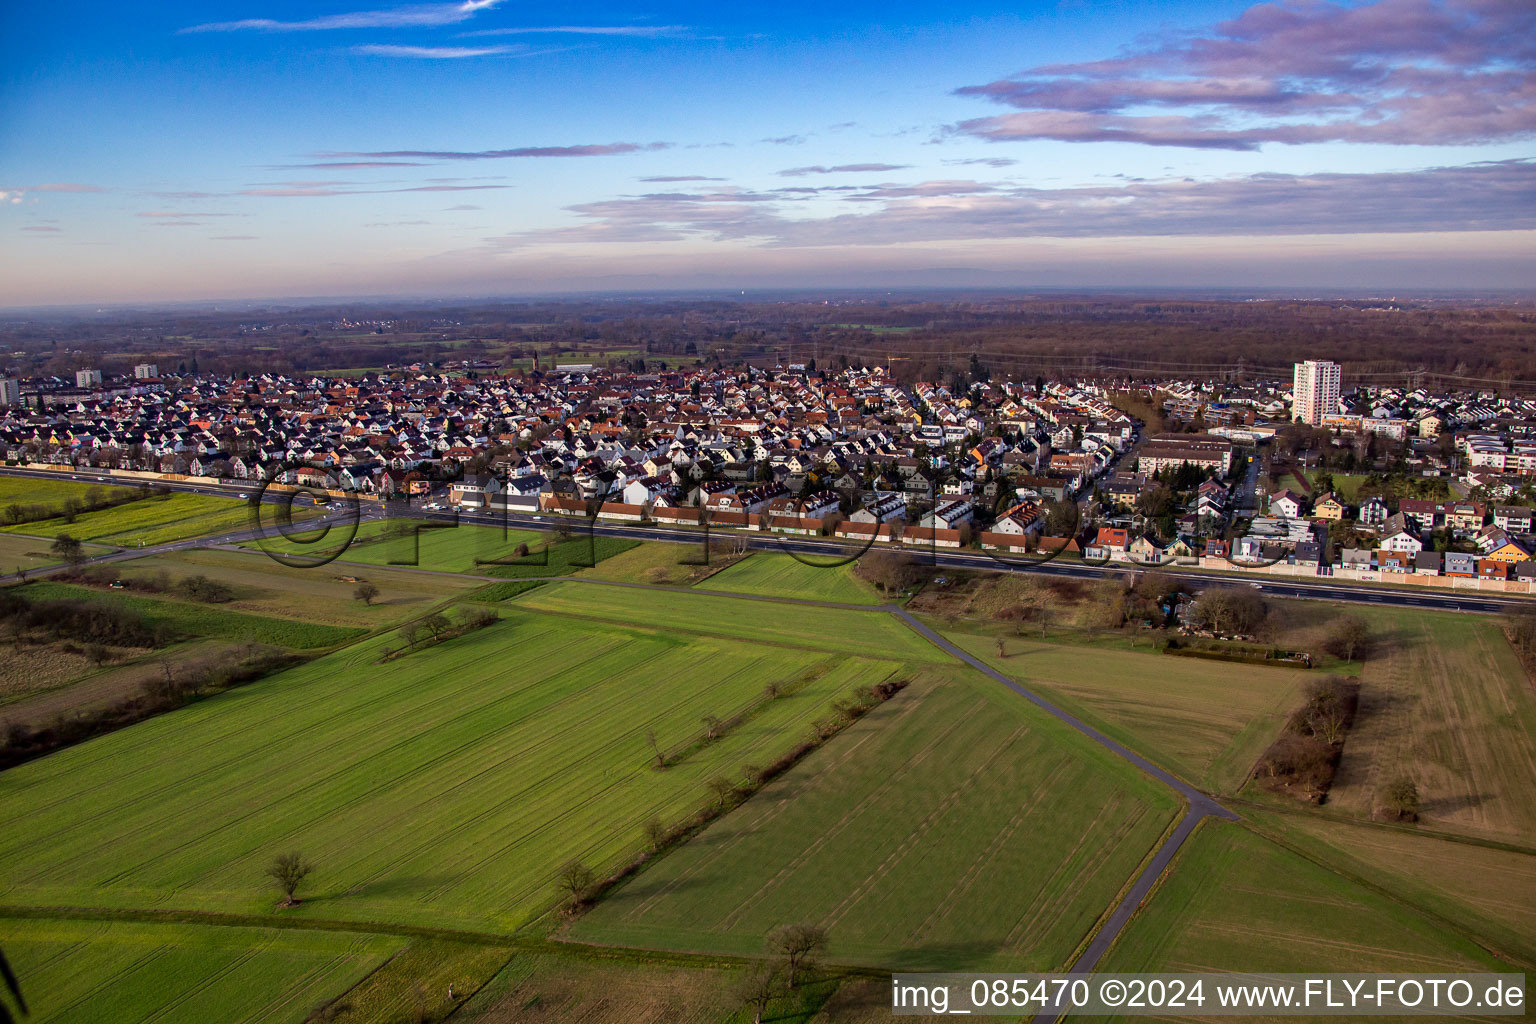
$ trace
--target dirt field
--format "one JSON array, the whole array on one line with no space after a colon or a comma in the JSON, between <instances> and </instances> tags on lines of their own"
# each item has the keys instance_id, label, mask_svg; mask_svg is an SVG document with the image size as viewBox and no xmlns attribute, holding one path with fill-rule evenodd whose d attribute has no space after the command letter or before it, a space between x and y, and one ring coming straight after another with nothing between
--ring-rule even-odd
<instances>
[{"instance_id":1,"label":"dirt field","mask_svg":"<svg viewBox=\"0 0 1536 1024\"><path fill-rule=\"evenodd\" d=\"M735 1006L728 993L734 978L730 972L633 964L624 962L608 963L545 955L518 956L466 1009L466 1019L481 1024L562 1024L571 1020L589 1024L714 1024L728 1017Z\"/></svg>"},{"instance_id":2,"label":"dirt field","mask_svg":"<svg viewBox=\"0 0 1536 1024\"><path fill-rule=\"evenodd\" d=\"M196 641L167 649L160 657L98 668L82 656L57 653L57 645L38 649L46 667L50 666L63 675L56 679L40 668L37 678L50 680L47 686L36 686L14 700L0 704L0 721L41 726L59 715L67 715L113 703L138 693L147 681L162 675L161 657L168 657L177 665L194 659L211 658L240 646L226 641ZM12 660L8 659L5 680L13 677ZM138 656L146 652L118 652Z\"/></svg>"},{"instance_id":3,"label":"dirt field","mask_svg":"<svg viewBox=\"0 0 1536 1024\"><path fill-rule=\"evenodd\" d=\"M1487 617L1373 609L1368 616L1382 639L1362 672L1361 708L1346 744L1329 803L1359 816L1371 815L1380 788L1402 773L1416 781L1422 801L1422 826L1536 845L1536 693L1496 621Z\"/></svg>"}]
</instances>

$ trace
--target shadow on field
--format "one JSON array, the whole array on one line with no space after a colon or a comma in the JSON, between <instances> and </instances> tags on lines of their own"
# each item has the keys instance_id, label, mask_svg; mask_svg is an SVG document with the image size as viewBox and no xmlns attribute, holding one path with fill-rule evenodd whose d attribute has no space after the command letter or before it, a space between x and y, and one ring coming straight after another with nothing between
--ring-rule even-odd
<instances>
[{"instance_id":1,"label":"shadow on field","mask_svg":"<svg viewBox=\"0 0 1536 1024\"><path fill-rule=\"evenodd\" d=\"M647 880L642 874L602 900L603 904L620 905L632 902L643 901L653 896L686 892L719 884L719 880L711 877L690 875L686 878L658 879Z\"/></svg>"},{"instance_id":2,"label":"shadow on field","mask_svg":"<svg viewBox=\"0 0 1536 1024\"><path fill-rule=\"evenodd\" d=\"M998 942L980 942L922 945L914 946L882 955L883 965L894 971L949 971L974 970L977 963L988 961L999 952L1001 944L1000 938Z\"/></svg>"},{"instance_id":3,"label":"shadow on field","mask_svg":"<svg viewBox=\"0 0 1536 1024\"><path fill-rule=\"evenodd\" d=\"M1421 804L1419 811L1420 817L1451 816L1461 811L1475 809L1482 806L1492 796L1488 794L1464 794L1458 796L1424 800Z\"/></svg>"},{"instance_id":4,"label":"shadow on field","mask_svg":"<svg viewBox=\"0 0 1536 1024\"><path fill-rule=\"evenodd\" d=\"M463 876L449 875L411 875L407 876L393 876L364 884L339 892L314 895L305 898L305 902L324 902L357 899L388 898L431 891L460 880Z\"/></svg>"}]
</instances>

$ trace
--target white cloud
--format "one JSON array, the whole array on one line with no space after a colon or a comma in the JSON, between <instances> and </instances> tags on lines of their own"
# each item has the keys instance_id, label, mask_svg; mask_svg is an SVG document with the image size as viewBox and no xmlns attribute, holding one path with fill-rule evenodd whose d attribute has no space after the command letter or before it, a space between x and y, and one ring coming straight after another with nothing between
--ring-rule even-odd
<instances>
[{"instance_id":1,"label":"white cloud","mask_svg":"<svg viewBox=\"0 0 1536 1024\"><path fill-rule=\"evenodd\" d=\"M337 14L296 21L282 21L264 18L255 18L195 25L181 31L190 32L268 31L273 32L339 30L349 29L431 27L462 23L481 11L493 9L502 0L465 0L457 3L425 4L388 9Z\"/></svg>"},{"instance_id":2,"label":"white cloud","mask_svg":"<svg viewBox=\"0 0 1536 1024\"><path fill-rule=\"evenodd\" d=\"M497 55L519 52L518 48L509 46L471 47L441 47L377 44L358 45L351 49L351 53L363 55L423 59L458 59ZM531 55L525 51L521 51L522 55Z\"/></svg>"}]
</instances>

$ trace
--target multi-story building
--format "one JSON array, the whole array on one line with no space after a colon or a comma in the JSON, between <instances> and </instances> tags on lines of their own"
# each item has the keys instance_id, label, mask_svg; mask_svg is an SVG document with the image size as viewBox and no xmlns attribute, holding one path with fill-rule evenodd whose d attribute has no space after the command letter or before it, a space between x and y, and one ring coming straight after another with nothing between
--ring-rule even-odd
<instances>
[{"instance_id":1,"label":"multi-story building","mask_svg":"<svg viewBox=\"0 0 1536 1024\"><path fill-rule=\"evenodd\" d=\"M1294 365L1292 418L1314 426L1321 425L1324 417L1334 414L1337 410L1340 394L1340 368L1338 364L1326 361L1310 360Z\"/></svg>"},{"instance_id":2,"label":"multi-story building","mask_svg":"<svg viewBox=\"0 0 1536 1024\"><path fill-rule=\"evenodd\" d=\"M16 406L20 400L19 383L15 378L0 377L0 406Z\"/></svg>"},{"instance_id":3,"label":"multi-story building","mask_svg":"<svg viewBox=\"0 0 1536 1024\"><path fill-rule=\"evenodd\" d=\"M157 364L144 363L134 365L133 371L135 379L142 380L156 378L159 376L158 368Z\"/></svg>"},{"instance_id":4,"label":"multi-story building","mask_svg":"<svg viewBox=\"0 0 1536 1024\"><path fill-rule=\"evenodd\" d=\"M97 369L84 369L76 371L75 378L77 388L87 388L100 386L103 380L101 371Z\"/></svg>"},{"instance_id":5,"label":"multi-story building","mask_svg":"<svg viewBox=\"0 0 1536 1024\"><path fill-rule=\"evenodd\" d=\"M1208 434L1165 434L1153 436L1144 443L1137 456L1137 471L1150 476L1167 468L1188 464L1208 468L1223 476L1230 472L1234 447L1230 441Z\"/></svg>"}]
</instances>

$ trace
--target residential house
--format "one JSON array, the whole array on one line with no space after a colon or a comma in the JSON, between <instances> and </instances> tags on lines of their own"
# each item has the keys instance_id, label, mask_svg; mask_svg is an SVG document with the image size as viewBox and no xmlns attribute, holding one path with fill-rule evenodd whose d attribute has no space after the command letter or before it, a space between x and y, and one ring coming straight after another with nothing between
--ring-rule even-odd
<instances>
[{"instance_id":1,"label":"residential house","mask_svg":"<svg viewBox=\"0 0 1536 1024\"><path fill-rule=\"evenodd\" d=\"M1373 496L1361 504L1357 516L1358 522L1365 526L1376 527L1382 526L1391 514L1385 501L1378 496Z\"/></svg>"},{"instance_id":2,"label":"residential house","mask_svg":"<svg viewBox=\"0 0 1536 1024\"><path fill-rule=\"evenodd\" d=\"M954 530L973 520L973 508L968 500L951 500L939 504L920 520L919 526L924 528Z\"/></svg>"},{"instance_id":3,"label":"residential house","mask_svg":"<svg viewBox=\"0 0 1536 1024\"><path fill-rule=\"evenodd\" d=\"M1125 558L1129 542L1128 530L1121 528L1100 527L1092 541L1084 549L1084 556L1091 560L1121 560Z\"/></svg>"},{"instance_id":4,"label":"residential house","mask_svg":"<svg viewBox=\"0 0 1536 1024\"><path fill-rule=\"evenodd\" d=\"M1475 532L1482 527L1486 512L1485 506L1478 502L1448 502L1444 507L1445 522L1448 528L1455 534L1469 534Z\"/></svg>"},{"instance_id":5,"label":"residential house","mask_svg":"<svg viewBox=\"0 0 1536 1024\"><path fill-rule=\"evenodd\" d=\"M1475 555L1469 553L1455 552L1445 552L1444 557L1444 575L1448 577L1473 578L1477 577L1477 560Z\"/></svg>"},{"instance_id":6,"label":"residential house","mask_svg":"<svg viewBox=\"0 0 1536 1024\"><path fill-rule=\"evenodd\" d=\"M1340 501L1330 492L1317 499L1313 505L1312 516L1317 519L1328 521L1340 521L1348 515L1348 507Z\"/></svg>"},{"instance_id":7,"label":"residential house","mask_svg":"<svg viewBox=\"0 0 1536 1024\"><path fill-rule=\"evenodd\" d=\"M884 493L851 514L849 518L851 522L871 525L888 523L905 518L907 506L905 496L900 493Z\"/></svg>"},{"instance_id":8,"label":"residential house","mask_svg":"<svg viewBox=\"0 0 1536 1024\"><path fill-rule=\"evenodd\" d=\"M1404 514L1400 512L1390 517L1382 526L1380 548L1387 550L1411 553L1422 551L1424 546L1416 530L1410 527Z\"/></svg>"},{"instance_id":9,"label":"residential house","mask_svg":"<svg viewBox=\"0 0 1536 1024\"><path fill-rule=\"evenodd\" d=\"M1304 499L1299 495L1287 489L1272 495L1269 500L1269 508L1270 514L1287 518L1299 518L1305 506Z\"/></svg>"},{"instance_id":10,"label":"residential house","mask_svg":"<svg viewBox=\"0 0 1536 1024\"><path fill-rule=\"evenodd\" d=\"M1532 509L1526 507L1510 506L1499 506L1494 509L1493 521L1495 526L1509 533L1516 534L1531 533L1533 528Z\"/></svg>"}]
</instances>

